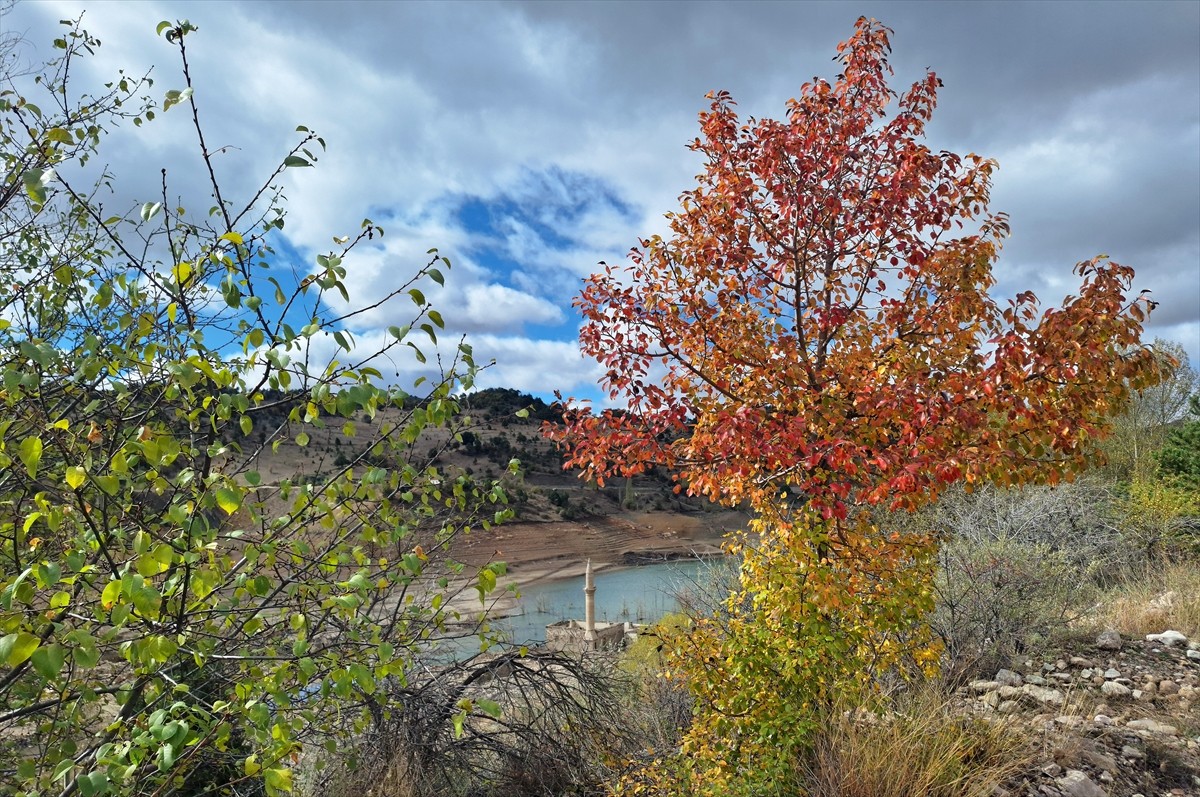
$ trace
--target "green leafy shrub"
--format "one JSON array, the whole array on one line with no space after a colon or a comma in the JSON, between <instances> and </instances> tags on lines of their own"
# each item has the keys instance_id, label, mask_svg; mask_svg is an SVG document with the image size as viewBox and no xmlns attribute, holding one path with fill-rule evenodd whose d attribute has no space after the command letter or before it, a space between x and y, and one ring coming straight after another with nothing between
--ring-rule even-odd
<instances>
[{"instance_id":1,"label":"green leafy shrub","mask_svg":"<svg viewBox=\"0 0 1200 797\"><path fill-rule=\"evenodd\" d=\"M275 250L286 212L279 185L287 170L311 167L324 151L324 140L301 126L297 143L243 200L222 191L205 144L183 44L197 29L185 21L158 27L181 60L180 87L150 101L151 80L122 77L91 96L66 81L99 43L73 22L56 43L62 54L31 88L43 97L0 91L0 376L0 784L17 794L166 794L200 790L277 794L293 788L292 762L378 726L387 712L385 684L402 678L452 619L449 598L465 587L486 598L504 567L497 562L468 574L445 553L453 536L508 517L502 489L444 476L411 445L430 428L451 440L460 422L456 394L471 386L475 369L469 346L443 347L416 397L384 384L375 359L403 354L425 363L444 323L418 286L442 282L448 262L435 253L384 297L381 304L405 321L376 351L358 349L348 325L356 313L345 282L354 253L377 245L382 230L369 221L309 263ZM116 213L99 203L118 178L105 172L97 184L83 184L77 167L101 152L102 138L124 121L146 124L178 104L189 119L210 184L194 202L212 209L196 213L167 198L175 164L163 169L162 199ZM268 479L254 465L261 447L301 450L328 438L329 425L350 437L360 416L388 418L332 473ZM318 362L311 348L323 336L338 346L338 362Z\"/></svg>"},{"instance_id":2,"label":"green leafy shrub","mask_svg":"<svg viewBox=\"0 0 1200 797\"><path fill-rule=\"evenodd\" d=\"M1155 455L1162 473L1181 477L1200 487L1200 394L1190 396L1188 408L1188 418L1182 426L1170 432L1164 445Z\"/></svg>"}]
</instances>

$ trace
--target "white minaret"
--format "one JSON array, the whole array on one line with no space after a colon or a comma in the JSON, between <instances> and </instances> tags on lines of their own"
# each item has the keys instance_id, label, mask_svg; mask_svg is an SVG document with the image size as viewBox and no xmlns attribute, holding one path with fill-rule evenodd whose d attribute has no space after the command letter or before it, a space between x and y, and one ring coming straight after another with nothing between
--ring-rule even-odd
<instances>
[{"instance_id":1,"label":"white minaret","mask_svg":"<svg viewBox=\"0 0 1200 797\"><path fill-rule=\"evenodd\" d=\"M588 651L594 651L596 647L595 614L594 598L596 589L594 583L591 565L589 558L586 565L584 590L585 594L585 620L584 649Z\"/></svg>"}]
</instances>

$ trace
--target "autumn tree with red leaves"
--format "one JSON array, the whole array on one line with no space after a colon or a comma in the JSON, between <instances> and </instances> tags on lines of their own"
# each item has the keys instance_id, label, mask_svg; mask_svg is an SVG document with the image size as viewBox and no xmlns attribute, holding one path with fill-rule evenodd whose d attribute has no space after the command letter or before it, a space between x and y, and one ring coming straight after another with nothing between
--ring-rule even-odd
<instances>
[{"instance_id":1,"label":"autumn tree with red leaves","mask_svg":"<svg viewBox=\"0 0 1200 797\"><path fill-rule=\"evenodd\" d=\"M931 604L929 583L936 538L891 532L880 510L916 510L954 483L1051 484L1081 471L1129 391L1155 380L1154 358L1139 342L1148 299L1128 296L1134 271L1100 257L1077 265L1082 287L1059 307L1043 309L1030 291L1002 303L988 295L1008 219L987 210L994 160L933 151L921 142L941 83L932 71L897 99L888 85L889 28L861 18L851 39L837 47L842 71L833 84L816 78L788 103L785 120L740 120L728 92L714 92L691 147L707 165L669 218L672 235L641 240L628 265L591 276L577 302L585 317L581 348L607 368L603 386L627 411L594 412L578 405L547 431L588 478L635 474L657 464L674 469L682 488L725 506L749 506L754 520L729 546L744 555L740 587L721 614L670 644L670 668L688 679L697 699L697 715L671 786L717 792L786 767L834 696L863 693L877 675L904 661L933 662L938 654L920 625Z\"/></svg>"}]
</instances>

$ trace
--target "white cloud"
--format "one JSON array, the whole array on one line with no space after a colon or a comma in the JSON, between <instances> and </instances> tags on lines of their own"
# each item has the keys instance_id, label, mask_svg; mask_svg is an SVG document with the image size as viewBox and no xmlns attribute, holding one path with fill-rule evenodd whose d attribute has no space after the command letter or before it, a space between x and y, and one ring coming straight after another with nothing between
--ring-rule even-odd
<instances>
[{"instance_id":1,"label":"white cloud","mask_svg":"<svg viewBox=\"0 0 1200 797\"><path fill-rule=\"evenodd\" d=\"M479 387L507 387L536 394L546 392L546 386L550 385L568 395L574 392L591 394L603 370L598 364L582 357L577 346L571 342L547 340L534 340L519 337L483 334L470 338L477 362L496 361L496 365L485 371L477 381Z\"/></svg>"},{"instance_id":2,"label":"white cloud","mask_svg":"<svg viewBox=\"0 0 1200 797\"><path fill-rule=\"evenodd\" d=\"M543 324L560 322L565 319L562 310L555 304L504 286L492 283L468 285L464 290L465 304L462 308L453 308L454 326L469 332L486 330L495 331L518 329L525 324Z\"/></svg>"},{"instance_id":3,"label":"white cloud","mask_svg":"<svg viewBox=\"0 0 1200 797\"><path fill-rule=\"evenodd\" d=\"M674 208L703 165L687 148L708 89L730 88L746 115L781 114L786 99L814 74L831 75L834 45L850 33L855 15L839 4L708 5L685 9L667 4L437 4L303 3L281 8L273 3L113 3L23 2L6 18L45 54L57 21L89 8L85 23L105 42L96 61L82 64L75 77L98 87L122 65L133 75L156 63L154 97L179 86L177 55L153 29L158 20L187 17L200 28L187 42L210 148L228 196L246 197L296 141L295 125L311 126L330 144L316 169L289 169L281 180L290 201L285 233L307 268L333 235L353 233L366 215L383 224L388 234L348 260L348 286L355 301L370 303L404 282L435 245L455 263L444 290L422 287L453 329L477 332L502 362L487 378L508 377L541 394L596 371L569 356L574 318L569 302L598 259L617 263L639 237L668 232L661 214ZM1012 213L1015 235L1001 258L1001 286L1015 290L1033 287L1049 302L1073 285L1072 264L1102 251L1134 266L1164 304L1160 318L1200 360L1200 243L1194 222L1200 213L1200 41L1195 4L1095 7L1082 17L1069 5L990 6L868 5L860 11L892 25L896 72L910 81L929 63L947 80L929 146L999 157L994 208ZM172 197L202 214L212 202L184 107L140 128L121 131L106 142L103 159L120 178L113 208L158 197L160 168L167 168ZM464 196L493 204L498 224L490 234L466 228L456 213ZM409 312L403 302L355 318L355 332L366 339ZM559 327L562 340L525 339L523 323Z\"/></svg>"}]
</instances>

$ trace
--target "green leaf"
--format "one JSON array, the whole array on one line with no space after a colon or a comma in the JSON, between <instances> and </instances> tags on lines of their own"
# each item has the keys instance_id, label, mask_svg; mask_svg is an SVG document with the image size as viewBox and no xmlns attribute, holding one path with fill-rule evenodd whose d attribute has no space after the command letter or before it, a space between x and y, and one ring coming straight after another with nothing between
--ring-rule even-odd
<instances>
[{"instance_id":1,"label":"green leaf","mask_svg":"<svg viewBox=\"0 0 1200 797\"><path fill-rule=\"evenodd\" d=\"M33 667L42 677L48 680L56 678L61 671L65 660L65 647L55 643L40 647L32 653L30 660Z\"/></svg>"},{"instance_id":2,"label":"green leaf","mask_svg":"<svg viewBox=\"0 0 1200 797\"><path fill-rule=\"evenodd\" d=\"M37 581L40 587L47 588L52 586L58 583L61 577L61 568L59 564L55 562L45 562L37 565Z\"/></svg>"},{"instance_id":3,"label":"green leaf","mask_svg":"<svg viewBox=\"0 0 1200 797\"><path fill-rule=\"evenodd\" d=\"M286 167L309 167L313 165L310 162L304 158L294 155L286 157L283 165Z\"/></svg>"},{"instance_id":4,"label":"green leaf","mask_svg":"<svg viewBox=\"0 0 1200 797\"><path fill-rule=\"evenodd\" d=\"M159 574L169 568L169 564L164 564L156 557L150 554L144 554L135 561L135 568L138 574L144 577L149 578Z\"/></svg>"},{"instance_id":5,"label":"green leaf","mask_svg":"<svg viewBox=\"0 0 1200 797\"><path fill-rule=\"evenodd\" d=\"M310 440L309 435L305 432L300 432L295 439L298 446L303 447L307 446Z\"/></svg>"},{"instance_id":6,"label":"green leaf","mask_svg":"<svg viewBox=\"0 0 1200 797\"><path fill-rule=\"evenodd\" d=\"M100 657L99 649L95 646L94 641L89 639L86 643L80 643L73 646L72 651L72 657L75 663L80 667L87 669L94 667L98 664Z\"/></svg>"},{"instance_id":7,"label":"green leaf","mask_svg":"<svg viewBox=\"0 0 1200 797\"><path fill-rule=\"evenodd\" d=\"M73 137L70 132L62 128L52 128L46 132L46 137L51 141L70 145L75 143Z\"/></svg>"},{"instance_id":8,"label":"green leaf","mask_svg":"<svg viewBox=\"0 0 1200 797\"><path fill-rule=\"evenodd\" d=\"M53 176L53 170L31 169L23 173L22 178L27 193L34 202L40 205L46 202L46 185Z\"/></svg>"},{"instance_id":9,"label":"green leaf","mask_svg":"<svg viewBox=\"0 0 1200 797\"><path fill-rule=\"evenodd\" d=\"M18 455L25 467L28 475L31 479L36 477L36 474L43 450L43 444L39 437L30 437L22 440L19 449Z\"/></svg>"},{"instance_id":10,"label":"green leaf","mask_svg":"<svg viewBox=\"0 0 1200 797\"><path fill-rule=\"evenodd\" d=\"M164 744L159 748L157 765L160 772L166 772L172 768L176 759L176 754L174 746L170 744Z\"/></svg>"},{"instance_id":11,"label":"green leaf","mask_svg":"<svg viewBox=\"0 0 1200 797\"><path fill-rule=\"evenodd\" d=\"M10 668L16 667L26 661L40 645L40 639L26 632L19 632L6 635L0 639L0 661Z\"/></svg>"},{"instance_id":12,"label":"green leaf","mask_svg":"<svg viewBox=\"0 0 1200 797\"><path fill-rule=\"evenodd\" d=\"M82 775L76 781L80 792L83 797L96 797L107 792L110 784L107 773L102 771L98 771Z\"/></svg>"},{"instance_id":13,"label":"green leaf","mask_svg":"<svg viewBox=\"0 0 1200 797\"><path fill-rule=\"evenodd\" d=\"M98 476L94 478L94 482L102 491L111 496L115 496L118 492L120 488L120 481L116 476L108 475L103 476Z\"/></svg>"},{"instance_id":14,"label":"green leaf","mask_svg":"<svg viewBox=\"0 0 1200 797\"><path fill-rule=\"evenodd\" d=\"M290 793L292 789L292 775L291 770L276 768L264 770L264 780L267 790L268 795L272 797L277 794L281 793Z\"/></svg>"},{"instance_id":15,"label":"green leaf","mask_svg":"<svg viewBox=\"0 0 1200 797\"><path fill-rule=\"evenodd\" d=\"M189 87L182 90L167 90L162 106L164 111L168 110L172 107L189 99L193 93L193 89Z\"/></svg>"},{"instance_id":16,"label":"green leaf","mask_svg":"<svg viewBox=\"0 0 1200 797\"><path fill-rule=\"evenodd\" d=\"M230 308L237 308L241 306L242 296L240 286L230 278L221 283L221 290L226 303Z\"/></svg>"},{"instance_id":17,"label":"green leaf","mask_svg":"<svg viewBox=\"0 0 1200 797\"><path fill-rule=\"evenodd\" d=\"M172 23L164 20L159 23L156 28L156 35L162 35L163 31L167 30L172 28Z\"/></svg>"},{"instance_id":18,"label":"green leaf","mask_svg":"<svg viewBox=\"0 0 1200 797\"><path fill-rule=\"evenodd\" d=\"M478 582L478 589L480 593L481 600L489 593L495 589L497 581L496 573L489 569L485 568L479 572Z\"/></svg>"},{"instance_id":19,"label":"green leaf","mask_svg":"<svg viewBox=\"0 0 1200 797\"><path fill-rule=\"evenodd\" d=\"M490 716L494 718L500 718L503 712L501 706L494 701L481 698L475 701L476 706Z\"/></svg>"},{"instance_id":20,"label":"green leaf","mask_svg":"<svg viewBox=\"0 0 1200 797\"><path fill-rule=\"evenodd\" d=\"M152 203L144 203L140 210L140 216L143 222L147 222L157 214L161 210L163 206L161 202L156 202Z\"/></svg>"}]
</instances>

